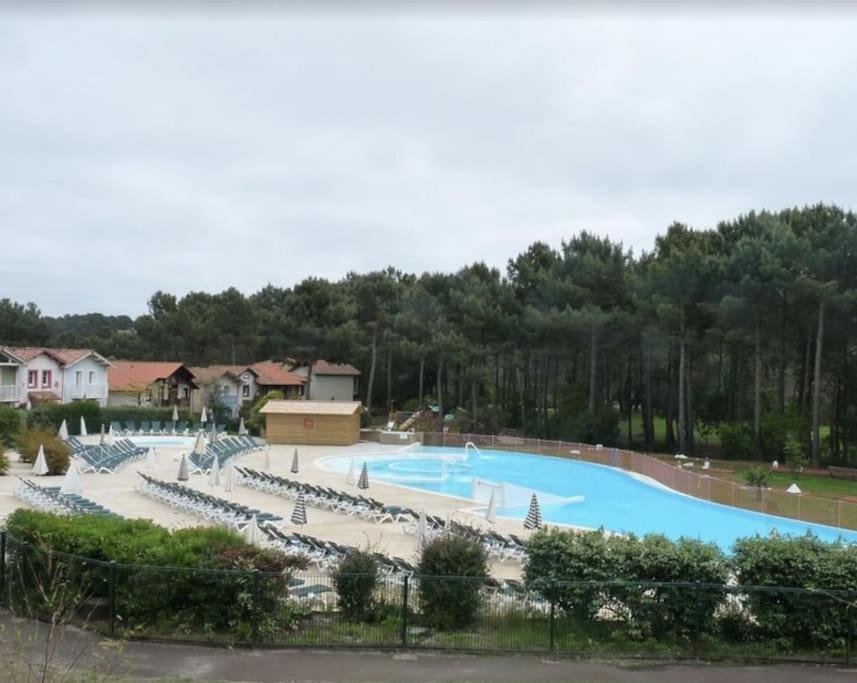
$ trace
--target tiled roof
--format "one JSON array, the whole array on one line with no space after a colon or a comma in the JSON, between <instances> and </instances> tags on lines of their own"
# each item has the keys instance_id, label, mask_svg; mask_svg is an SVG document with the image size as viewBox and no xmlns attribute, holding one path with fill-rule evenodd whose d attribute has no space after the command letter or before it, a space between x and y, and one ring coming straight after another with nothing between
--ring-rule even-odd
<instances>
[{"instance_id":1,"label":"tiled roof","mask_svg":"<svg viewBox=\"0 0 857 683\"><path fill-rule=\"evenodd\" d=\"M316 415L352 415L361 408L361 402L339 401L288 400L271 400L264 405L260 412L264 414Z\"/></svg>"},{"instance_id":2,"label":"tiled roof","mask_svg":"<svg viewBox=\"0 0 857 683\"><path fill-rule=\"evenodd\" d=\"M229 374L237 378L247 370L253 370L247 366L237 365L214 365L203 367L189 367L199 384L210 384L225 374Z\"/></svg>"},{"instance_id":3,"label":"tiled roof","mask_svg":"<svg viewBox=\"0 0 857 683\"><path fill-rule=\"evenodd\" d=\"M42 347L25 347L3 346L0 349L11 354L22 361L27 362L42 354L49 355L63 365L71 365L88 356L93 355L99 360L108 363L104 358L90 349L74 349Z\"/></svg>"},{"instance_id":4,"label":"tiled roof","mask_svg":"<svg viewBox=\"0 0 857 683\"><path fill-rule=\"evenodd\" d=\"M305 383L305 379L287 370L281 365L272 361L265 361L252 364L248 367L257 373L256 383L265 386L300 386Z\"/></svg>"},{"instance_id":5,"label":"tiled roof","mask_svg":"<svg viewBox=\"0 0 857 683\"><path fill-rule=\"evenodd\" d=\"M108 375L109 391L143 391L156 381L168 378L176 372L183 368L187 370L183 364L178 362L123 361L113 361L113 365L109 370Z\"/></svg>"},{"instance_id":6,"label":"tiled roof","mask_svg":"<svg viewBox=\"0 0 857 683\"><path fill-rule=\"evenodd\" d=\"M313 375L320 375L357 376L361 375L361 371L349 364L344 364L331 363L325 360L318 360L313 365ZM295 370L301 367L305 370L305 366L301 366L293 359L287 359L287 363Z\"/></svg>"}]
</instances>

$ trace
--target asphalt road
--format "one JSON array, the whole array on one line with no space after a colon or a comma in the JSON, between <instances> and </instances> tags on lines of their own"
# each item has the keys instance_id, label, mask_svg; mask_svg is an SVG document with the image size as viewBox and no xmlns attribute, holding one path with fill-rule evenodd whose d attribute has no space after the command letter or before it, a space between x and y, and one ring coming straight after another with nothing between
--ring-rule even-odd
<instances>
[{"instance_id":1,"label":"asphalt road","mask_svg":"<svg viewBox=\"0 0 857 683\"><path fill-rule=\"evenodd\" d=\"M734 666L695 664L650 665L550 659L528 656L478 656L423 653L383 653L358 651L236 650L145 642L116 643L73 628L65 628L51 662L64 667L76 660L75 671L82 672L90 668L131 680L155 679L274 683L290 681L341 682L421 681L426 682L469 681L559 681L582 683L841 683L857 681L857 669L793 665L759 666ZM0 611L0 624L3 628L0 656L39 665L44 651L45 626L15 619L4 611Z\"/></svg>"}]
</instances>

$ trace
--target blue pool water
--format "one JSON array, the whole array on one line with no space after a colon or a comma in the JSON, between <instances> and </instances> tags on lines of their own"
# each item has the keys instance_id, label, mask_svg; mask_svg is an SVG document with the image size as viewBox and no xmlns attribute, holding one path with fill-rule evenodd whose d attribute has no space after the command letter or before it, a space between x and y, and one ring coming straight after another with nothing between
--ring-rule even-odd
<instances>
[{"instance_id":1,"label":"blue pool water","mask_svg":"<svg viewBox=\"0 0 857 683\"><path fill-rule=\"evenodd\" d=\"M366 456L370 478L451 496L473 499L473 478L507 484L505 506L498 509L498 516L522 519L526 516L530 492L539 494L543 519L548 522L638 534L661 533L670 538L690 537L713 542L728 551L736 539L757 534L768 535L774 528L781 535L802 535L809 531L825 541L840 539L857 543L857 532L778 517L709 502L688 496L639 479L619 469L577 461L529 454L482 450L478 454L471 449L465 458L465 449L418 447L399 454ZM326 467L345 474L350 467L351 455L328 460ZM484 504L490 492L482 488L475 497ZM362 467L364 459L358 456L355 460L357 468Z\"/></svg>"}]
</instances>

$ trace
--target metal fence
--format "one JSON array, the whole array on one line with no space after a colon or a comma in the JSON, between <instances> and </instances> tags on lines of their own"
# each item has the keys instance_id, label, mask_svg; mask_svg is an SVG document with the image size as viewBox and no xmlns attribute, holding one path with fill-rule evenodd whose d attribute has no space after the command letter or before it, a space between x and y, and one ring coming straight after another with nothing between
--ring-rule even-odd
<instances>
[{"instance_id":1,"label":"metal fence","mask_svg":"<svg viewBox=\"0 0 857 683\"><path fill-rule=\"evenodd\" d=\"M335 579L329 574L299 572L270 574L256 571L224 571L119 564L50 551L3 536L0 572L2 602L17 614L73 624L115 637L154 638L186 642L273 647L305 647L528 652L644 658L695 658L745 660L790 660L849 663L857 616L857 592L657 582L545 582L532 591L518 583L479 578L399 576L351 577L352 591L338 595Z\"/></svg>"},{"instance_id":2,"label":"metal fence","mask_svg":"<svg viewBox=\"0 0 857 683\"><path fill-rule=\"evenodd\" d=\"M803 521L857 530L857 503L803 493L793 494L784 491L763 489L715 477L707 473L662 460L649 454L609 447L601 447L585 444L553 440L535 439L512 436L425 432L421 434L423 444L429 446L463 447L470 442L479 448L524 452L573 459L610 466L645 475L674 490L709 501L769 514L787 517Z\"/></svg>"}]
</instances>

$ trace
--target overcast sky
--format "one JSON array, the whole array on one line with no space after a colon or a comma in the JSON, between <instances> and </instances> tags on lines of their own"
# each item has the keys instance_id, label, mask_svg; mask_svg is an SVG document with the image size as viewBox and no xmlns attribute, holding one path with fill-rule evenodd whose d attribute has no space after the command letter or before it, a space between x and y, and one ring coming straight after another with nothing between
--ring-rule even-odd
<instances>
[{"instance_id":1,"label":"overcast sky","mask_svg":"<svg viewBox=\"0 0 857 683\"><path fill-rule=\"evenodd\" d=\"M452 270L478 259L499 267L538 238L555 245L582 228L609 235L640 253L673 219L704 227L753 208L777 208L822 200L857 209L857 14L700 14L562 13L545 6L533 14L486 7L483 12L389 16L379 7L371 14L309 13L109 16L94 9L77 15L0 14L0 297L36 302L46 314L95 311L140 314L153 291L221 290L232 285L249 294L270 282L286 287L311 274L337 279L350 270L364 271L392 264L405 271Z\"/></svg>"}]
</instances>

